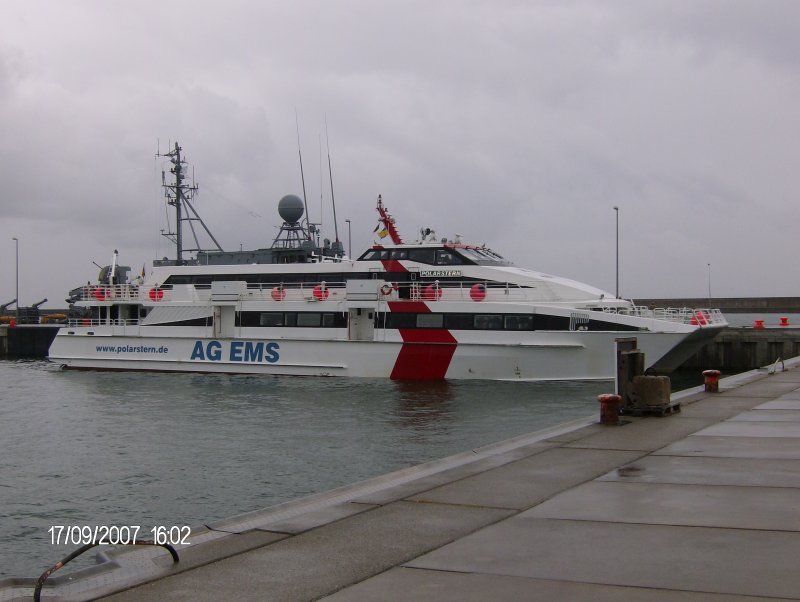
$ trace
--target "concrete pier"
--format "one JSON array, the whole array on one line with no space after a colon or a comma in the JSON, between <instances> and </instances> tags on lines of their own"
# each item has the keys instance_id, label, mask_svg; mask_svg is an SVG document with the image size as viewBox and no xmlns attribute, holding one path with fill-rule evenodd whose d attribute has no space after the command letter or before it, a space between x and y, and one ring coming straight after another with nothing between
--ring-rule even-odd
<instances>
[{"instance_id":1,"label":"concrete pier","mask_svg":"<svg viewBox=\"0 0 800 602\"><path fill-rule=\"evenodd\" d=\"M193 531L191 546L179 549L181 560L176 566L162 549L141 548L109 552L103 563L72 578L55 574L44 588L44 600L85 600L103 597L109 601L328 600L339 602L381 600L610 600L696 601L799 600L800 592L800 370L795 359L774 375L762 370L722 381L719 394L693 390L681 395L682 412L661 418L626 417L623 426L601 426L596 416L272 508L224 520ZM0 582L0 601L31 599L32 580Z\"/></svg>"}]
</instances>

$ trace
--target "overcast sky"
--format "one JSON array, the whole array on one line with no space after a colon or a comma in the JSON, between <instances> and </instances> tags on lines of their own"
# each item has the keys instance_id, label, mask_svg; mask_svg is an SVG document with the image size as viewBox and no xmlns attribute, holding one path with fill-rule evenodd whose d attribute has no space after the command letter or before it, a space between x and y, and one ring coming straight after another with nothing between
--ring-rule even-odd
<instances>
[{"instance_id":1,"label":"overcast sky","mask_svg":"<svg viewBox=\"0 0 800 602\"><path fill-rule=\"evenodd\" d=\"M707 296L710 271L712 296L798 296L798 213L800 117L800 2L758 1L379 1L65 1L5 0L0 21L0 304L14 298L15 246L12 237L19 237L20 295L23 306L47 297L47 307L63 307L66 291L98 276L93 263L109 264L114 248L135 273L172 250L158 232L167 227L157 149L179 140L200 188L195 205L225 249L267 247L276 234L278 200L286 193L302 194L295 119L297 112L311 216L333 237L324 124L327 119L340 240L347 241L347 219L351 219L354 255L373 242L376 196L381 193L404 238L414 240L423 226L490 247L520 265L615 290L615 209L619 207L621 296Z\"/></svg>"}]
</instances>

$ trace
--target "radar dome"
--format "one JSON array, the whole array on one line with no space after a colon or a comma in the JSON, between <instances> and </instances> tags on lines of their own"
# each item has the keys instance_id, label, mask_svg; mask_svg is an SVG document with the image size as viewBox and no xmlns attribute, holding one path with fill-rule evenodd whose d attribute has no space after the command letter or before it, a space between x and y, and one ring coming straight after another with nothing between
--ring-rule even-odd
<instances>
[{"instance_id":1,"label":"radar dome","mask_svg":"<svg viewBox=\"0 0 800 602\"><path fill-rule=\"evenodd\" d=\"M289 194L281 198L278 205L278 210L279 214L284 221L291 224L299 222L304 212L304 203L297 195Z\"/></svg>"}]
</instances>

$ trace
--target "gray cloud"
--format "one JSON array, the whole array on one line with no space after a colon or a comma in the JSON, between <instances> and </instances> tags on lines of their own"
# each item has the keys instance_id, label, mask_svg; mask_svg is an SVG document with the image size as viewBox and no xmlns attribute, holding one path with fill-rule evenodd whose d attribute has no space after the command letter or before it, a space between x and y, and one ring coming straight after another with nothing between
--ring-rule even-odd
<instances>
[{"instance_id":1,"label":"gray cloud","mask_svg":"<svg viewBox=\"0 0 800 602\"><path fill-rule=\"evenodd\" d=\"M196 206L226 248L265 246L275 234L277 199L300 188L294 111L298 111L311 217L322 216L332 238L324 135L327 116L341 237L349 217L357 252L372 241L375 197L381 192L408 240L423 226L490 245L519 264L614 288L614 205L620 206L622 293L628 296L704 295L711 262L715 295L797 294L779 259L794 254L794 175L800 131L797 24L800 8L795 2L420 2L211 2L63 3L44 0L7 5L0 27L0 167L4 277L0 282L0 298L13 298L13 235L21 239L23 303L47 296L56 303L69 288L96 275L91 262L106 263L115 247L135 268L169 252L158 231L167 227L159 185L164 162L155 158L156 149L179 139L201 185Z\"/></svg>"}]
</instances>

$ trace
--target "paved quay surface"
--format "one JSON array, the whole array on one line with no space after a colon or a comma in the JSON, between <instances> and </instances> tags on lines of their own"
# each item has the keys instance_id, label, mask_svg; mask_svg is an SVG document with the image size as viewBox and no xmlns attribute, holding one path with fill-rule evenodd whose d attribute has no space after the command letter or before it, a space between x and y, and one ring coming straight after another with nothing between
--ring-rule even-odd
<instances>
[{"instance_id":1,"label":"paved quay surface","mask_svg":"<svg viewBox=\"0 0 800 602\"><path fill-rule=\"evenodd\" d=\"M108 561L76 580L53 576L43 591L43 600L173 601L272 600L380 601L445 600L699 601L800 600L800 367L789 361L786 371L768 375L762 371L723 381L720 394L693 392L681 397L682 412L661 418L626 418L624 426L601 426L594 418L535 433L316 496L209 525L182 554L178 566L163 552L151 547L109 555ZM0 589L0 600L30 600L31 588L21 581L13 588Z\"/></svg>"}]
</instances>

